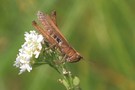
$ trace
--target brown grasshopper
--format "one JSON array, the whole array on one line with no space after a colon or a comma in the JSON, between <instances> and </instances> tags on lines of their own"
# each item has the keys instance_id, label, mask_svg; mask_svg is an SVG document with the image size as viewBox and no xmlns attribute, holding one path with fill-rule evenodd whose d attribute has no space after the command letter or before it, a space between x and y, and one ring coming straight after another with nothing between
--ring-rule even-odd
<instances>
[{"instance_id":1,"label":"brown grasshopper","mask_svg":"<svg viewBox=\"0 0 135 90\"><path fill-rule=\"evenodd\" d=\"M56 13L55 11L53 12L52 13L50 16L47 14L41 13L43 12L38 11L38 15L37 13L38 19L41 23L43 27L40 27L34 20L32 23L35 28L45 37L50 44L51 45L55 45L60 51L64 56L64 58L65 58L67 62L76 62L80 60L81 58L82 60L82 57L75 49L70 46L66 39L62 34L58 28L56 24Z\"/></svg>"}]
</instances>

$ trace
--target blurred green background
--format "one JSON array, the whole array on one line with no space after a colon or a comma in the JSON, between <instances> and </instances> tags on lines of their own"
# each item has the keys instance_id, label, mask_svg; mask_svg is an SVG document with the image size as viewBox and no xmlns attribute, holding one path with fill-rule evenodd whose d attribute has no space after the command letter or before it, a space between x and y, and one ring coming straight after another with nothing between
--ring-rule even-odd
<instances>
[{"instance_id":1,"label":"blurred green background","mask_svg":"<svg viewBox=\"0 0 135 90\"><path fill-rule=\"evenodd\" d=\"M37 20L36 14L38 10L40 10L49 13L53 10L57 10L57 22L60 29L72 46L80 52L85 59L75 64L69 64L69 67L73 74L78 76L82 82L80 84L83 90L135 90L135 29L135 0L1 0L0 7L0 90L65 90L65 88L56 81L61 77L58 73L47 65L43 65L39 67L33 69L30 73L26 72L21 75L18 75L19 71L16 67L12 67L19 49L24 41L24 32L29 31L34 29L31 24L32 20Z\"/></svg>"}]
</instances>

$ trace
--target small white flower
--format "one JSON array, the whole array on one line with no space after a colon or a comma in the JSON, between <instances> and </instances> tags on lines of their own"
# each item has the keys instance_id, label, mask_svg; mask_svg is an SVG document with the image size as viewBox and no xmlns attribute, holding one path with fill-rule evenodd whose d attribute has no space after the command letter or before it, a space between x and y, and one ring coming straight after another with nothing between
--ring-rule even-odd
<instances>
[{"instance_id":1,"label":"small white flower","mask_svg":"<svg viewBox=\"0 0 135 90\"><path fill-rule=\"evenodd\" d=\"M38 58L39 55L42 48L42 44L44 43L44 39L42 35L40 35L34 31L30 31L30 33L26 32L24 35L25 37L25 41L26 41L21 47L23 48L19 49L19 54L18 54L15 62L14 65L15 66L19 68L20 68L20 73L18 74L20 74L25 71L27 70L29 73L32 69L31 62L32 57L35 56L33 57Z\"/></svg>"}]
</instances>

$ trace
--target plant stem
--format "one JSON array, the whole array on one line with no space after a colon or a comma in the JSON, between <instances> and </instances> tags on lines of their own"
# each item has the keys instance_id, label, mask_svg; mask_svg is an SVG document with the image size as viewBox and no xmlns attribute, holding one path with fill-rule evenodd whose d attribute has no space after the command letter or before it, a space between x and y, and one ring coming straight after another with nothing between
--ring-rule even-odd
<instances>
[{"instance_id":1,"label":"plant stem","mask_svg":"<svg viewBox=\"0 0 135 90\"><path fill-rule=\"evenodd\" d=\"M62 77L63 78L58 80L64 85L67 90L81 90L79 86L79 83L80 81L78 77L72 75L71 71L69 71L66 65L67 65L67 63L65 59L64 61L61 59L64 59L62 55L56 50L51 50L50 52L50 49L48 50L43 53L43 58L42 56L44 62L45 61L47 63L59 73Z\"/></svg>"}]
</instances>

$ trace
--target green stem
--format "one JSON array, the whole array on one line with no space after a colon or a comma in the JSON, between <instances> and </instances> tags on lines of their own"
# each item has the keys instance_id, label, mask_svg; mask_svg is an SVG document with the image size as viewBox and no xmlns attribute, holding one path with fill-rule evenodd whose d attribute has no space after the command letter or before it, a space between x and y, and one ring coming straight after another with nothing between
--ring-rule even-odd
<instances>
[{"instance_id":1,"label":"green stem","mask_svg":"<svg viewBox=\"0 0 135 90\"><path fill-rule=\"evenodd\" d=\"M64 61L59 58L61 56L62 57L60 53L56 50L52 50L51 53L48 49L48 52L44 52L43 57L46 57L42 59L44 60L53 68L62 76L62 79L60 79L60 82L65 86L67 90L81 90L79 87L79 78L76 77L72 75L70 71L67 69L65 59L64 62L60 62L62 61Z\"/></svg>"},{"instance_id":2,"label":"green stem","mask_svg":"<svg viewBox=\"0 0 135 90\"><path fill-rule=\"evenodd\" d=\"M61 66L60 64L58 68L59 72L62 72L60 73L63 78L63 84L66 88L68 90L81 90L76 86L75 86L73 82L74 78L71 73L67 68L65 64L61 64Z\"/></svg>"}]
</instances>

